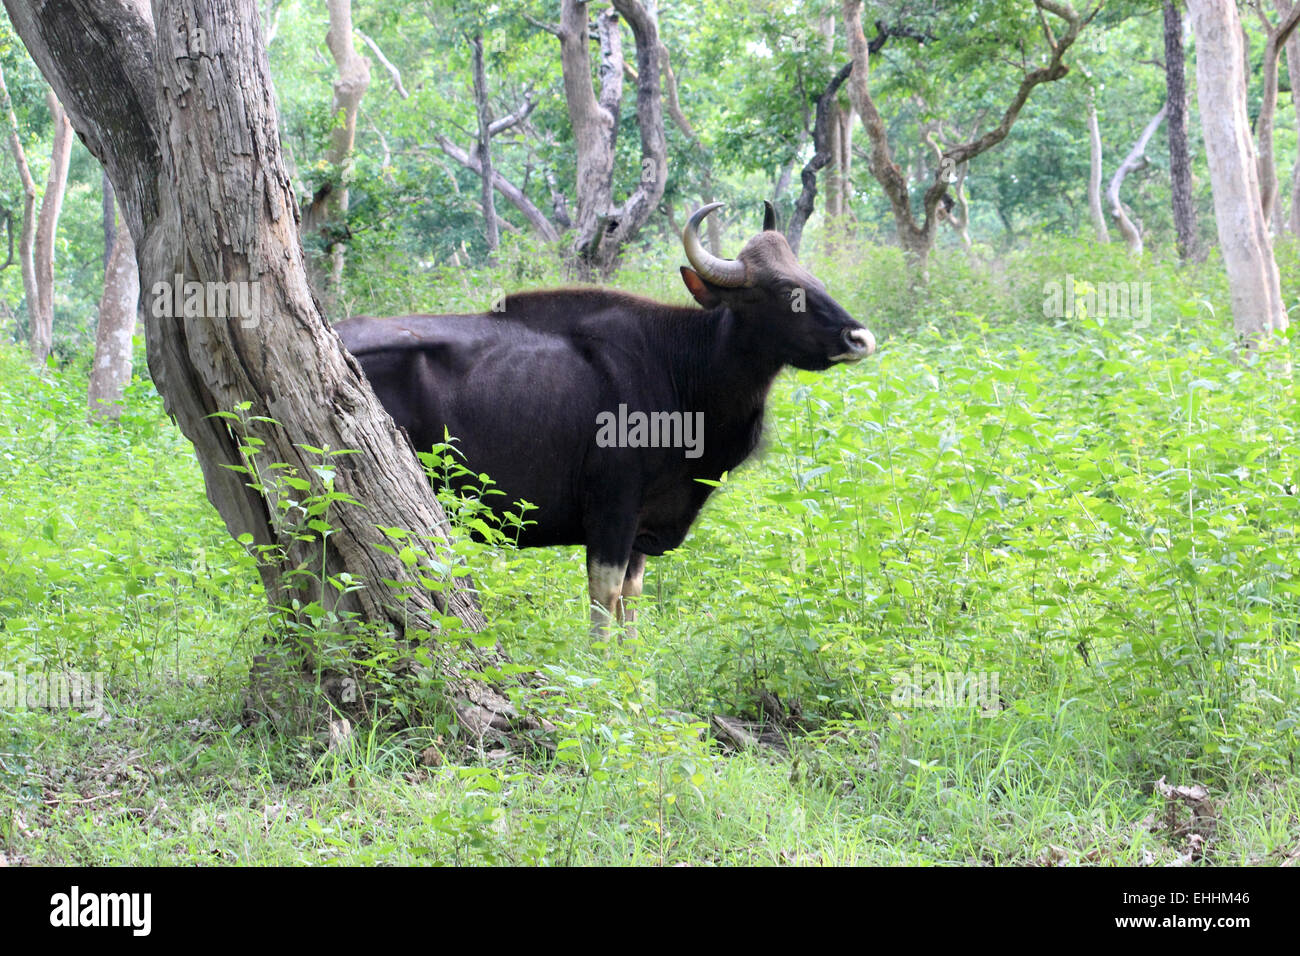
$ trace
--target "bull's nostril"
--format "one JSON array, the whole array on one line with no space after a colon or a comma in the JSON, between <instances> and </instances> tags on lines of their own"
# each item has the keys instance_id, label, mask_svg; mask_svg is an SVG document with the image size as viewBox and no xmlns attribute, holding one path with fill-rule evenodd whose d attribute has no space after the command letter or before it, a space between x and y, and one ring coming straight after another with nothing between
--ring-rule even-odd
<instances>
[{"instance_id":1,"label":"bull's nostril","mask_svg":"<svg viewBox=\"0 0 1300 956\"><path fill-rule=\"evenodd\" d=\"M853 330L847 333L846 337L852 347L863 350L869 355L875 352L876 343L873 334L868 330L864 328Z\"/></svg>"}]
</instances>

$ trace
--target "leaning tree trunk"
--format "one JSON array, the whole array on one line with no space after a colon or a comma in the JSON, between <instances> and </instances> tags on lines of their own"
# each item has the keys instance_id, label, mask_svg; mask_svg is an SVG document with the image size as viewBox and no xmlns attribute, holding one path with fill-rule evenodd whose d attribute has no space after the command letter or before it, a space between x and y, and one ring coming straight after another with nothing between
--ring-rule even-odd
<instances>
[{"instance_id":1,"label":"leaning tree trunk","mask_svg":"<svg viewBox=\"0 0 1300 956\"><path fill-rule=\"evenodd\" d=\"M129 229L115 229L113 245L105 272L103 293L100 301L96 327L95 348L88 388L88 406L92 419L116 420L121 415L121 400L132 371L132 340L137 317L140 287L134 246Z\"/></svg>"},{"instance_id":2,"label":"leaning tree trunk","mask_svg":"<svg viewBox=\"0 0 1300 956\"><path fill-rule=\"evenodd\" d=\"M1256 158L1250 133L1243 55L1242 26L1234 0L1188 0L1197 42L1197 89L1221 250L1227 274L1235 328L1243 339L1253 345L1288 324L1269 232L1261 203Z\"/></svg>"},{"instance_id":3,"label":"leaning tree trunk","mask_svg":"<svg viewBox=\"0 0 1300 956\"><path fill-rule=\"evenodd\" d=\"M1088 199L1090 215L1097 241L1104 244L1109 242L1109 234L1103 210L1101 188L1103 169L1102 143L1095 100L1095 92L1090 88L1088 98L1088 117L1090 152L1090 171L1088 187Z\"/></svg>"},{"instance_id":4,"label":"leaning tree trunk","mask_svg":"<svg viewBox=\"0 0 1300 956\"><path fill-rule=\"evenodd\" d=\"M152 12L135 0L65 0L56 7L4 0L17 32L62 100L88 149L106 165L138 251L150 372L170 413L194 445L209 496L233 536L251 535L268 594L279 607L291 600L348 613L410 641L480 630L484 623L473 598L428 556L446 545L446 521L415 455L318 309L310 292L299 235L298 207L280 148L276 107L256 4L249 0L155 0ZM499 651L445 639L428 645L445 697L468 727L480 733L509 724L512 708L499 690L471 673L501 662ZM250 316L227 317L217 308L167 319L168 293L177 277L209 293L233 281L257 297ZM304 523L304 496L326 494L339 494L327 514L329 529ZM357 452L332 459L330 480L313 448ZM217 416L248 402L243 425ZM264 492L243 471L261 461ZM365 587L341 591L324 579L340 582L344 574ZM288 474L307 487L300 491L277 479ZM261 443L256 457L247 455L248 438Z\"/></svg>"},{"instance_id":5,"label":"leaning tree trunk","mask_svg":"<svg viewBox=\"0 0 1300 956\"><path fill-rule=\"evenodd\" d=\"M1130 151L1117 169L1109 184L1107 194L1111 215L1125 241L1130 255L1140 256L1144 249L1141 231L1128 215L1119 195L1124 181L1130 173L1146 164L1145 150L1150 140L1165 117L1168 105L1163 105L1148 123Z\"/></svg>"},{"instance_id":6,"label":"leaning tree trunk","mask_svg":"<svg viewBox=\"0 0 1300 956\"><path fill-rule=\"evenodd\" d=\"M1163 7L1166 86L1168 111L1167 130L1170 160L1172 212L1177 235L1177 246L1181 260L1196 259L1200 255L1188 133L1188 96L1186 88L1185 61L1182 38L1183 24L1182 16L1173 0L1166 0Z\"/></svg>"},{"instance_id":7,"label":"leaning tree trunk","mask_svg":"<svg viewBox=\"0 0 1300 956\"><path fill-rule=\"evenodd\" d=\"M850 62L842 67L831 79L816 101L813 134L814 152L803 168L801 174L802 188L786 231L787 242L797 255L805 225L814 210L817 191L817 176L820 170L832 162L833 154L832 114L836 106L835 100L839 90L849 76L854 65Z\"/></svg>"}]
</instances>

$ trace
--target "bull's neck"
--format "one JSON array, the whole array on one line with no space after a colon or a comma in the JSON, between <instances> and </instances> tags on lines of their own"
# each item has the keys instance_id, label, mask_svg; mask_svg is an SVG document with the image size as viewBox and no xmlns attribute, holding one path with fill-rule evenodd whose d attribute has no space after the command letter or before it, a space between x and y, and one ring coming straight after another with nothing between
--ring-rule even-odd
<instances>
[{"instance_id":1,"label":"bull's neck","mask_svg":"<svg viewBox=\"0 0 1300 956\"><path fill-rule=\"evenodd\" d=\"M725 305L706 312L697 327L705 332L707 340L697 354L704 359L689 365L682 397L684 408L703 411L707 421L720 425L747 421L760 414L771 386L784 363L773 355L770 342L764 340L757 328L757 323L748 323Z\"/></svg>"}]
</instances>

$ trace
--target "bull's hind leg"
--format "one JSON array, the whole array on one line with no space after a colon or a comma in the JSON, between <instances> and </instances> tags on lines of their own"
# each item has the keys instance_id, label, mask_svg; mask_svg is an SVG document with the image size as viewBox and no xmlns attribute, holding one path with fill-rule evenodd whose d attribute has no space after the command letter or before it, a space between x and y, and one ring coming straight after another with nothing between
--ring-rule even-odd
<instances>
[{"instance_id":1,"label":"bull's hind leg","mask_svg":"<svg viewBox=\"0 0 1300 956\"><path fill-rule=\"evenodd\" d=\"M622 613L620 620L624 623L629 636L635 637L636 633L635 625L637 613L635 598L639 598L643 591L644 576L646 563L646 555L634 550L631 555L622 584L620 606Z\"/></svg>"}]
</instances>

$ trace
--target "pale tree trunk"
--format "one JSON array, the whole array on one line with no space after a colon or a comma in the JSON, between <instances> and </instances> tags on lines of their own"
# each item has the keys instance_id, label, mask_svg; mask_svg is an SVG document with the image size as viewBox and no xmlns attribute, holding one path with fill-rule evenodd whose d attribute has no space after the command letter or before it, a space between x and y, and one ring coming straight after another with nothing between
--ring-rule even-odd
<instances>
[{"instance_id":1,"label":"pale tree trunk","mask_svg":"<svg viewBox=\"0 0 1300 956\"><path fill-rule=\"evenodd\" d=\"M936 214L940 220L947 223L958 236L966 252L972 252L973 245L969 232L970 217L969 202L964 192L964 183L968 170L968 164L964 163L950 174L948 179L952 189L952 197L945 197ZM942 124L936 122L923 137L933 150L937 161L942 162L943 156L943 147L934 138L942 132Z\"/></svg>"},{"instance_id":2,"label":"pale tree trunk","mask_svg":"<svg viewBox=\"0 0 1300 956\"><path fill-rule=\"evenodd\" d=\"M833 245L836 238L846 231L845 219L851 212L850 200L853 115L852 108L833 102L829 117L830 149L831 158L826 177L826 211L828 235Z\"/></svg>"},{"instance_id":3,"label":"pale tree trunk","mask_svg":"<svg viewBox=\"0 0 1300 956\"><path fill-rule=\"evenodd\" d=\"M1300 128L1300 29L1293 30L1285 45L1286 57L1293 108L1296 114L1297 128ZM1289 224L1289 229L1292 235L1300 236L1300 158L1298 158L1293 168L1291 187L1291 198ZM1275 0L1275 7L1282 16L1288 15L1294 0Z\"/></svg>"},{"instance_id":4,"label":"pale tree trunk","mask_svg":"<svg viewBox=\"0 0 1300 956\"><path fill-rule=\"evenodd\" d=\"M269 598L277 606L314 603L377 626L380 633L416 643L437 632L444 640L426 644L441 696L475 734L510 729L514 710L498 688L472 673L504 662L496 648L477 648L448 629L443 614L460 618L460 634L483 628L475 600L427 555L445 560L446 520L404 433L399 432L312 299L303 258L295 196L280 148L277 111L256 5L252 0L155 0L152 11L135 0L65 0L57 7L4 0L16 31L61 99L89 150L106 165L138 252L150 372L168 411L194 445L209 496L232 535L251 535ZM185 283L244 283L257 294L250 318L214 314L165 318L169 287L178 273ZM297 501L330 488L346 497L332 503L326 515L332 534L307 524ZM346 682L330 674L321 683L333 703L356 715L367 698L346 704ZM322 457L308 448L357 451L331 460L332 478L318 472ZM284 644L283 648L320 667L316 645ZM217 416L250 402L242 425ZM279 481L288 473L310 484L305 493ZM342 591L333 585L344 573L364 588ZM248 467L259 468L265 490L251 488ZM396 541L387 529L403 528L414 535ZM249 456L247 438L260 443L260 453Z\"/></svg>"},{"instance_id":5,"label":"pale tree trunk","mask_svg":"<svg viewBox=\"0 0 1300 956\"><path fill-rule=\"evenodd\" d=\"M497 168L491 167L490 179L495 190L520 211L539 235L549 242L558 241L560 228L568 227L567 218L557 217L557 223L553 223L527 196L522 189L505 178ZM471 150L466 150L452 142L449 137L434 131L434 137L445 154L467 169L483 178L483 168L480 157L483 150L477 140ZM489 122L487 126L488 142L493 137L525 123L536 104L531 92L526 90L521 106L511 113ZM498 224L502 221L497 217Z\"/></svg>"},{"instance_id":6,"label":"pale tree trunk","mask_svg":"<svg viewBox=\"0 0 1300 956\"><path fill-rule=\"evenodd\" d=\"M117 229L116 220L117 215L116 200L108 174L104 171L101 178L101 217L104 240L103 257L103 270L107 274L109 264L116 238Z\"/></svg>"},{"instance_id":7,"label":"pale tree trunk","mask_svg":"<svg viewBox=\"0 0 1300 956\"><path fill-rule=\"evenodd\" d=\"M1242 26L1234 0L1188 0L1197 43L1197 78L1198 98L1213 192L1220 247L1227 273L1235 328L1240 336L1250 344L1258 343L1273 331L1287 328L1287 318L1281 295L1279 277L1261 201L1257 161L1250 134L1243 55Z\"/></svg>"},{"instance_id":8,"label":"pale tree trunk","mask_svg":"<svg viewBox=\"0 0 1300 956\"><path fill-rule=\"evenodd\" d=\"M1117 169L1110 182L1107 194L1111 214L1127 246L1130 255L1137 256L1142 254L1144 246L1140 228L1129 217L1120 198L1120 191L1124 181L1131 172L1146 165L1145 149L1166 115L1168 105L1163 105L1148 123L1128 154Z\"/></svg>"},{"instance_id":9,"label":"pale tree trunk","mask_svg":"<svg viewBox=\"0 0 1300 956\"><path fill-rule=\"evenodd\" d=\"M489 256L495 253L499 245L499 228L494 199L494 182L491 152L491 126L492 120L483 55L482 35L478 34L471 41L473 82L478 128L478 144L479 173L481 180L481 203L484 219L485 238Z\"/></svg>"},{"instance_id":10,"label":"pale tree trunk","mask_svg":"<svg viewBox=\"0 0 1300 956\"><path fill-rule=\"evenodd\" d=\"M140 288L134 245L129 229L115 229L114 241L105 273L103 293L99 304L94 352L88 390L88 408L92 419L116 420L121 414L121 400L132 373L132 339L136 322Z\"/></svg>"},{"instance_id":11,"label":"pale tree trunk","mask_svg":"<svg viewBox=\"0 0 1300 956\"><path fill-rule=\"evenodd\" d=\"M842 14L845 24L852 69L849 79L850 99L870 140L869 169L890 201L900 242L915 277L924 280L927 274L927 264L950 179L961 166L1001 142L1008 135L1033 89L1043 83L1055 81L1066 75L1065 54L1099 10L1100 3L1082 15L1064 0L1033 0L1043 26L1044 39L1048 47L1045 64L1026 70L998 124L983 134L945 150L923 199L924 218L918 222L912 211L908 180L892 157L887 127L870 93L869 78L870 47L861 28L862 0L842 0ZM1048 14L1064 24L1064 31L1057 37Z\"/></svg>"},{"instance_id":12,"label":"pale tree trunk","mask_svg":"<svg viewBox=\"0 0 1300 956\"><path fill-rule=\"evenodd\" d=\"M1183 18L1173 0L1166 0L1163 7L1166 84L1168 115L1167 129L1171 179L1171 202L1180 258L1184 260L1199 258L1200 253L1188 133L1188 107L1183 40Z\"/></svg>"},{"instance_id":13,"label":"pale tree trunk","mask_svg":"<svg viewBox=\"0 0 1300 956\"><path fill-rule=\"evenodd\" d=\"M1100 243L1108 243L1110 238L1103 210L1101 185L1103 173L1102 141L1095 101L1095 92L1090 88L1088 98L1088 117L1090 152L1090 171L1088 187L1088 203L1096 240Z\"/></svg>"},{"instance_id":14,"label":"pale tree trunk","mask_svg":"<svg viewBox=\"0 0 1300 956\"><path fill-rule=\"evenodd\" d=\"M358 114L361 101L370 83L370 65L368 60L357 52L353 39L351 0L327 0L329 19L326 42L339 74L333 85L334 124L326 157L332 171L331 180L318 190L304 218L305 231L317 235L322 251L308 258L309 277L327 315L338 318L346 250L346 219L349 206L349 184L351 180Z\"/></svg>"},{"instance_id":15,"label":"pale tree trunk","mask_svg":"<svg viewBox=\"0 0 1300 956\"><path fill-rule=\"evenodd\" d=\"M613 0L613 10L602 11L595 19L601 54L598 72L599 93L593 88L589 47L587 3L582 0L562 0L560 25L548 28L559 37L564 91L577 152L575 239L571 251L582 275L608 275L615 267L624 244L633 237L658 206L666 184L666 142L664 133L657 9L651 0ZM638 184L622 203L614 203L613 188L616 139L621 102L624 60L618 22L619 15L627 20L636 40L637 118L640 132L642 169Z\"/></svg>"},{"instance_id":16,"label":"pale tree trunk","mask_svg":"<svg viewBox=\"0 0 1300 956\"><path fill-rule=\"evenodd\" d=\"M1279 6L1279 10L1286 6L1281 22L1274 27L1261 6L1254 7L1267 33L1262 67L1263 79L1263 94L1256 124L1258 140L1258 168L1261 207L1266 226L1273 224L1278 200L1278 188L1274 148L1274 131L1278 90L1279 58L1283 48L1300 23L1300 3L1287 3Z\"/></svg>"},{"instance_id":17,"label":"pale tree trunk","mask_svg":"<svg viewBox=\"0 0 1300 956\"><path fill-rule=\"evenodd\" d=\"M31 349L34 360L43 366L52 349L54 303L53 266L57 228L67 184L72 140L72 129L65 112L53 91L47 91L46 100L54 125L52 152L46 183L37 220L33 251L36 282L37 302L35 311L31 315Z\"/></svg>"},{"instance_id":18,"label":"pale tree trunk","mask_svg":"<svg viewBox=\"0 0 1300 956\"><path fill-rule=\"evenodd\" d=\"M9 142L23 191L23 215L19 244L19 259L28 314L29 343L33 341L32 331L35 327L35 315L40 297L34 256L36 224L37 189L23 148L16 115L10 98L2 68L0 68L0 97L8 124ZM9 234L12 240L12 223Z\"/></svg>"}]
</instances>

